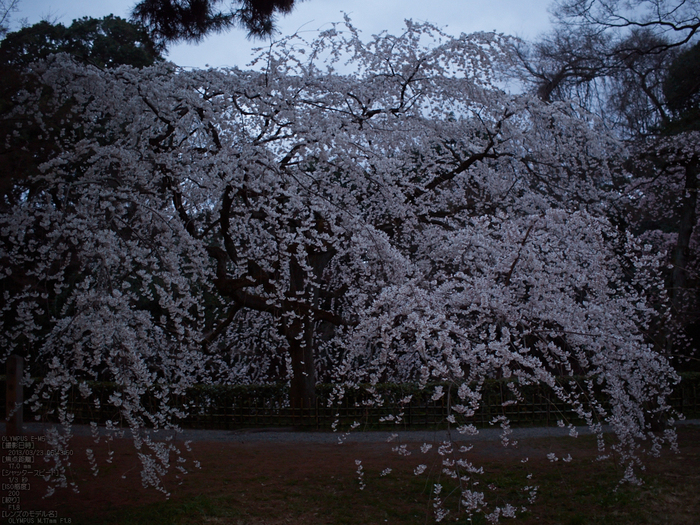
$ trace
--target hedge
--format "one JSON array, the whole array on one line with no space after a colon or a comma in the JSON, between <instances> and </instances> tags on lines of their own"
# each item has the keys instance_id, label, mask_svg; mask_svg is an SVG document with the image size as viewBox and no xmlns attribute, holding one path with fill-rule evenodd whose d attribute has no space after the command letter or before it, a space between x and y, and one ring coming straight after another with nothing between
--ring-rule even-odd
<instances>
[{"instance_id":1,"label":"hedge","mask_svg":"<svg viewBox=\"0 0 700 525\"><path fill-rule=\"evenodd\" d=\"M336 420L341 430L358 421L363 429L392 429L444 428L448 426L449 406L458 402L454 385L434 383L423 389L414 384L380 384L374 388L384 401L381 406L374 406L366 386L348 390L340 403L329 404L333 391L333 385L322 384L317 386L317 397L310 408L299 409L290 406L287 386L282 384L256 385L199 385L189 389L185 395L170 398L169 405L180 408L185 407L190 414L179 423L185 428L230 429L253 427L302 427L312 429L330 429ZM584 423L573 410L556 399L552 390L545 385L520 386L522 399L514 404L515 396L509 386L513 379L486 380L481 391L482 397L480 409L466 421L482 428L501 415L507 417L513 426L543 426L556 425L558 421L579 424ZM74 423L83 424L93 421L103 424L108 420L120 424L119 410L107 401L115 391L116 385L112 383L88 383L93 393L93 399L89 402L84 399L77 388L70 389L67 400L70 410L75 416ZM669 404L688 418L700 418L700 372L681 374L682 380L671 397ZM42 421L56 421L57 396L47 403L40 416ZM0 376L1 415L5 415L5 376ZM142 398L143 405L152 409L157 405L157 399L151 394ZM434 401L431 397L436 386L442 386L446 394ZM583 377L559 378L567 383L573 381L580 385ZM25 422L33 421L34 415L25 407ZM605 405L604 395L597 396L599 402ZM99 399L99 407L95 404L94 399ZM410 402L402 403L409 396ZM25 400L30 396L25 391ZM396 416L403 413L399 421Z\"/></svg>"}]
</instances>

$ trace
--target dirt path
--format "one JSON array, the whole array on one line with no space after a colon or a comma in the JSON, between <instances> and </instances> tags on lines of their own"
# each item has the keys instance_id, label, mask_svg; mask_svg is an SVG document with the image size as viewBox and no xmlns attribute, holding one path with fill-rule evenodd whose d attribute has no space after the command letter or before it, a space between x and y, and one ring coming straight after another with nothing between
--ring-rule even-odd
<instances>
[{"instance_id":1,"label":"dirt path","mask_svg":"<svg viewBox=\"0 0 700 525\"><path fill-rule=\"evenodd\" d=\"M478 442L501 441L502 432L500 428L480 429L477 435L473 436L462 435L457 432L412 430L408 431L357 431L349 432L299 431L289 428L253 428L237 430L198 430L186 429L177 434L163 431L152 434L154 439L161 440L170 435L175 436L176 441L244 443L299 443L336 444L340 442L351 443L375 443L386 442L390 436L395 435L395 440L410 443L437 443L449 440L456 442ZM509 436L510 440L523 440L550 437L567 437L570 433L569 428L549 427L529 427L525 428L514 428ZM40 423L24 423L24 433L39 435L51 426ZM88 425L74 425L72 429L73 436L86 437L93 435ZM582 425L574 428L579 436L590 435L590 430ZM677 422L679 426L690 425L700 425L700 419ZM4 434L5 424L0 422L0 434ZM99 428L100 435L108 435L104 428ZM609 432L609 426L605 425L602 431ZM130 431L125 431L125 437L130 436Z\"/></svg>"}]
</instances>

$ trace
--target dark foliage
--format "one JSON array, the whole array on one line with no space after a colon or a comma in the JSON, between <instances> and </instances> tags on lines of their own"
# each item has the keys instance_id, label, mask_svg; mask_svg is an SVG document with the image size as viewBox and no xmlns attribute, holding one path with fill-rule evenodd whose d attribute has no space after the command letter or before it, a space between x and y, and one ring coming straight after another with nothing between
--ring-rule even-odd
<instances>
[{"instance_id":1,"label":"dark foliage","mask_svg":"<svg viewBox=\"0 0 700 525\"><path fill-rule=\"evenodd\" d=\"M270 35L274 31L276 14L290 12L296 0L142 0L135 7L132 13L133 19L146 26L154 38L164 45L178 41L199 41L209 34L229 29L235 26L240 26L247 29L250 36L260 37Z\"/></svg>"},{"instance_id":2,"label":"dark foliage","mask_svg":"<svg viewBox=\"0 0 700 525\"><path fill-rule=\"evenodd\" d=\"M115 67L121 65L130 65L136 67L149 66L162 59L159 49L146 30L140 26L120 18L110 15L101 19L96 19L87 17L74 21L69 27L44 21L16 32L9 33L0 44L0 67L22 68L35 61L59 52L66 52L83 61L99 67Z\"/></svg>"},{"instance_id":3,"label":"dark foliage","mask_svg":"<svg viewBox=\"0 0 700 525\"><path fill-rule=\"evenodd\" d=\"M666 104L676 118L668 127L671 134L691 130L700 130L700 44L696 44L676 58L669 68L663 87L663 91Z\"/></svg>"},{"instance_id":4,"label":"dark foliage","mask_svg":"<svg viewBox=\"0 0 700 525\"><path fill-rule=\"evenodd\" d=\"M85 18L74 21L69 27L44 21L16 32L8 33L0 43L0 116L4 117L14 112L18 94L25 90L36 88L38 81L31 72L30 64L61 52L68 53L77 60L102 68L107 68L128 65L139 68L152 65L163 59L155 43L144 28L126 20L111 15L101 19ZM68 140L77 140L75 129L65 124L66 119L70 119L70 106L66 105L50 112L42 128L23 121L21 115L1 119L0 134L5 139L0 149L0 207L16 202L25 191L31 191L28 175L38 173L38 166L49 158ZM40 104L48 103L51 97L49 90L45 90L45 96L40 100Z\"/></svg>"}]
</instances>

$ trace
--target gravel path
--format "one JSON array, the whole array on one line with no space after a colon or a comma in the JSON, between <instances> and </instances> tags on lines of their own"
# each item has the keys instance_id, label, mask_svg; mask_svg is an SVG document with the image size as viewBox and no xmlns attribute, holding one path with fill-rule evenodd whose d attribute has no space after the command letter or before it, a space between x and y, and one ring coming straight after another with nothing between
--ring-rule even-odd
<instances>
[{"instance_id":1,"label":"gravel path","mask_svg":"<svg viewBox=\"0 0 700 525\"><path fill-rule=\"evenodd\" d=\"M444 431L369 431L365 432L355 431L349 433L313 431L297 431L287 428L259 428L257 429L227 430L185 430L177 435L176 441L259 443L311 443L332 444L341 441L348 443L375 443L386 442L392 434L396 434L395 440L403 443L412 442L439 443L450 439L455 442L467 441L471 442L488 441L501 441L501 429L480 429L477 435L471 436L462 435L455 431L450 432ZM531 427L529 428L514 428L509 436L510 440L520 440L532 438L555 437L564 437L569 435L569 429L556 427ZM30 434L41 434L48 425L37 423L24 423L24 431ZM91 436L91 430L87 425L74 425L73 434L77 436ZM159 431L151 434L156 441L163 439L172 432ZM700 425L700 420L677 421L677 425ZM580 436L592 433L587 427L575 427ZM5 424L0 422L0 431L4 434ZM100 433L105 435L106 429L100 428ZM610 428L606 425L603 432L609 432ZM127 438L130 432L126 432Z\"/></svg>"}]
</instances>

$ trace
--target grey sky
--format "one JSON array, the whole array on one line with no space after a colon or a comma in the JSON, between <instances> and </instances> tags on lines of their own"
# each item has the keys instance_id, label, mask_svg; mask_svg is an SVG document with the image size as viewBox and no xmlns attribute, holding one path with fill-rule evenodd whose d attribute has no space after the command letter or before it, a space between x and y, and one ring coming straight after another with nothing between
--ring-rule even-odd
<instances>
[{"instance_id":1,"label":"grey sky","mask_svg":"<svg viewBox=\"0 0 700 525\"><path fill-rule=\"evenodd\" d=\"M385 30L396 34L401 30L405 19L431 22L453 35L478 31L497 31L532 39L549 28L549 16L547 10L552 0L307 0L298 4L293 13L279 19L279 28L282 36L299 31L310 31L329 27L330 23L343 21L343 11L349 14L353 23L367 37ZM204 68L206 64L212 67L236 66L244 68L251 58L251 48L263 46L266 42L246 40L245 30L235 29L226 33L210 37L200 44L183 44L172 46L167 58L179 65ZM13 15L13 29L18 29L20 20L33 24L43 19L69 24L72 20L84 16L101 17L111 14L127 18L136 0L20 0L19 11Z\"/></svg>"}]
</instances>

